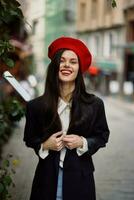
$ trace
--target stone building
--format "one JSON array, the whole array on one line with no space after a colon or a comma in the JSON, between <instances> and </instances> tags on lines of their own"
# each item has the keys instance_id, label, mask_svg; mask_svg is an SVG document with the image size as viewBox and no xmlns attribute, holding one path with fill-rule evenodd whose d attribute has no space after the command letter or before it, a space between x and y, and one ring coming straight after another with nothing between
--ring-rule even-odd
<instances>
[{"instance_id":1,"label":"stone building","mask_svg":"<svg viewBox=\"0 0 134 200\"><path fill-rule=\"evenodd\" d=\"M49 61L47 57L47 49L49 44L55 39L61 36L74 36L76 32L75 19L76 13L76 0L47 0L46 3L46 15L45 19L46 25L45 33L46 53L46 57L45 62L47 66L49 62Z\"/></svg>"},{"instance_id":2,"label":"stone building","mask_svg":"<svg viewBox=\"0 0 134 200\"><path fill-rule=\"evenodd\" d=\"M37 86L39 93L42 93L44 90L44 85L46 69L45 62L45 12L46 0L31 0L33 1L26 0L24 1L20 0L25 18L25 23L26 29L28 33L28 42L32 47L33 57L33 61L34 65L33 66L35 75L38 83Z\"/></svg>"},{"instance_id":3,"label":"stone building","mask_svg":"<svg viewBox=\"0 0 134 200\"><path fill-rule=\"evenodd\" d=\"M130 62L133 63L133 44L134 36L133 9L134 0L129 1L121 0L117 0L117 8L112 8L110 1L102 0L77 0L77 35L86 42L93 55L93 64L101 70L101 75L103 78L101 83L103 92L105 93L109 93L109 85L112 81L116 81L116 84L120 85L118 92L123 90L123 86L124 82L133 78L132 71L134 71L133 67L127 67L128 65L130 66ZM128 71L131 71L130 75L128 79Z\"/></svg>"},{"instance_id":4,"label":"stone building","mask_svg":"<svg viewBox=\"0 0 134 200\"><path fill-rule=\"evenodd\" d=\"M133 94L134 92L134 0L129 0L131 1L125 1L124 6L124 13L126 28L126 44L124 46L125 61L124 66L124 79L133 83Z\"/></svg>"}]
</instances>

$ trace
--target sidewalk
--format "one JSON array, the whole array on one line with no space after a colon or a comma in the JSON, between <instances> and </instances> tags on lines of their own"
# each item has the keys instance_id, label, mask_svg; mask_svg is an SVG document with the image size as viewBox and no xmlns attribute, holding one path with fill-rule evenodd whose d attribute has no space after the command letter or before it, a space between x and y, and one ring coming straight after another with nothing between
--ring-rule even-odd
<instances>
[{"instance_id":1,"label":"sidewalk","mask_svg":"<svg viewBox=\"0 0 134 200\"><path fill-rule=\"evenodd\" d=\"M125 109L129 112L134 114L134 102L130 102L119 97L115 97L109 96L107 97L102 97L105 101L105 98L106 98L107 102L110 103L111 103L118 107L119 106L121 108Z\"/></svg>"},{"instance_id":2,"label":"sidewalk","mask_svg":"<svg viewBox=\"0 0 134 200\"><path fill-rule=\"evenodd\" d=\"M120 106L118 107L128 110L130 112L134 113L134 100L132 101L131 99L131 101L119 96L111 96L113 95L106 96L102 95L99 93L91 92L94 94L104 100L102 101L105 101L106 100L108 104L111 103L116 106ZM87 92L91 93L90 92L90 91L87 87Z\"/></svg>"},{"instance_id":3,"label":"sidewalk","mask_svg":"<svg viewBox=\"0 0 134 200\"><path fill-rule=\"evenodd\" d=\"M25 119L23 118L19 124L18 127L16 127L12 136L9 141L4 147L2 156L3 156L4 159L9 152L12 156L13 154L13 159L19 159L20 163L18 164L20 165L15 168L16 174L14 174L13 179L15 184L15 188L11 188L11 190L12 200L29 200L30 193L32 182L33 177L35 169L38 159L33 150L29 148L26 147L23 141L23 136Z\"/></svg>"},{"instance_id":4,"label":"sidewalk","mask_svg":"<svg viewBox=\"0 0 134 200\"><path fill-rule=\"evenodd\" d=\"M90 92L98 96L105 101L105 100L109 103L111 103L115 105L115 106L119 106L119 107L127 110L128 112L133 113L134 113L134 99L133 101L127 100L127 97L126 100L124 96L124 98L119 96L114 96L110 95L108 96L104 96L99 93L94 92L96 91L91 91L88 86L88 81L87 84L86 89L90 94ZM85 82L86 84L86 79Z\"/></svg>"}]
</instances>

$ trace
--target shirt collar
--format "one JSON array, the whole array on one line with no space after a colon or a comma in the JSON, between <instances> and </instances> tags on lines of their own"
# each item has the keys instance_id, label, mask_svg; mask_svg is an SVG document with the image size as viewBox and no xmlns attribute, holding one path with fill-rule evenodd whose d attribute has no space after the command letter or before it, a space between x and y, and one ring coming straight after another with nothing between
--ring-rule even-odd
<instances>
[{"instance_id":1,"label":"shirt collar","mask_svg":"<svg viewBox=\"0 0 134 200\"><path fill-rule=\"evenodd\" d=\"M66 102L61 98L59 98L58 105L58 112L59 116L63 111L65 109L66 109L67 106L71 107L71 102L68 103Z\"/></svg>"}]
</instances>

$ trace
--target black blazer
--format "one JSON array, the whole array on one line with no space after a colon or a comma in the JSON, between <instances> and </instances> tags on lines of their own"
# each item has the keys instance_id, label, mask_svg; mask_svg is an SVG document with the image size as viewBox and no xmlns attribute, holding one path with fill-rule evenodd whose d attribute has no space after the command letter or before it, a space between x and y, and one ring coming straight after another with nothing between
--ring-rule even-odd
<instances>
[{"instance_id":1,"label":"black blazer","mask_svg":"<svg viewBox=\"0 0 134 200\"><path fill-rule=\"evenodd\" d=\"M63 200L75 200L73 199L82 200L94 200L95 198L94 179L93 181L92 172L94 171L94 167L91 156L96 153L99 148L105 147L108 140L109 134L109 130L106 119L103 101L99 98L93 95L88 94L87 102L81 101L78 108L74 109L74 115L76 118L75 124L70 122L69 130L68 128L67 134L76 134L82 136L86 138L88 142L88 151L81 156L77 156L76 149L71 150L67 149L64 162L63 171ZM33 148L37 155L42 143L52 134L56 132L61 130L61 125L59 117L57 112L57 114L54 122L51 121L51 113L47 113L45 109L45 97L44 95L31 101L27 104L26 117L26 122L24 134L24 140L27 146ZM49 151L49 155L44 159L39 158L39 162L35 173L30 200L56 200L57 177L58 177L59 162L60 152L53 151Z\"/></svg>"}]
</instances>

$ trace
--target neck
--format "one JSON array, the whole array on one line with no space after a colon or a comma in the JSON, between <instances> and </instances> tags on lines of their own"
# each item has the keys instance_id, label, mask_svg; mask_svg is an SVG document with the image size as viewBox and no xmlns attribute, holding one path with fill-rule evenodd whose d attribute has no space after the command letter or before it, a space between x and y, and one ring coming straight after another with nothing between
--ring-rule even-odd
<instances>
[{"instance_id":1,"label":"neck","mask_svg":"<svg viewBox=\"0 0 134 200\"><path fill-rule=\"evenodd\" d=\"M69 102L71 100L73 91L74 91L75 87L75 83L62 83L60 86L60 93L61 97L64 101Z\"/></svg>"}]
</instances>

